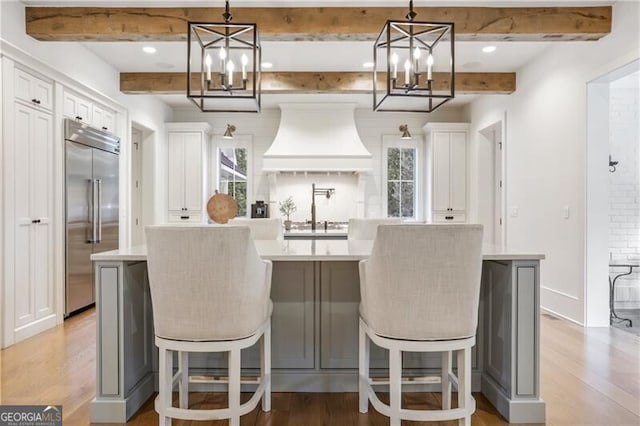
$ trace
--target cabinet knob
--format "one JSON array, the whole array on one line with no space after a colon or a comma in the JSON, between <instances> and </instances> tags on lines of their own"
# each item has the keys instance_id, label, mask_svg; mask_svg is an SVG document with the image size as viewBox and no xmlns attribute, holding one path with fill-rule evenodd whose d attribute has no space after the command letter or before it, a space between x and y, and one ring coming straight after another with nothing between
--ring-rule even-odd
<instances>
[{"instance_id":1,"label":"cabinet knob","mask_svg":"<svg viewBox=\"0 0 640 426\"><path fill-rule=\"evenodd\" d=\"M180 219L187 220L191 217L189 216L181 216Z\"/></svg>"},{"instance_id":2,"label":"cabinet knob","mask_svg":"<svg viewBox=\"0 0 640 426\"><path fill-rule=\"evenodd\" d=\"M31 103L37 104L41 104L41 101L36 98L35 98L31 100L33 102Z\"/></svg>"},{"instance_id":3,"label":"cabinet knob","mask_svg":"<svg viewBox=\"0 0 640 426\"><path fill-rule=\"evenodd\" d=\"M81 121L83 118L81 116L77 116L75 117L76 119Z\"/></svg>"},{"instance_id":4,"label":"cabinet knob","mask_svg":"<svg viewBox=\"0 0 640 426\"><path fill-rule=\"evenodd\" d=\"M33 218L32 223L35 224L41 223L41 220L39 219L34 219Z\"/></svg>"},{"instance_id":5,"label":"cabinet knob","mask_svg":"<svg viewBox=\"0 0 640 426\"><path fill-rule=\"evenodd\" d=\"M103 125L102 130L106 130L104 131L108 130L108 128L104 126Z\"/></svg>"},{"instance_id":6,"label":"cabinet knob","mask_svg":"<svg viewBox=\"0 0 640 426\"><path fill-rule=\"evenodd\" d=\"M453 220L454 218L454 216L445 216L445 219L448 220Z\"/></svg>"}]
</instances>

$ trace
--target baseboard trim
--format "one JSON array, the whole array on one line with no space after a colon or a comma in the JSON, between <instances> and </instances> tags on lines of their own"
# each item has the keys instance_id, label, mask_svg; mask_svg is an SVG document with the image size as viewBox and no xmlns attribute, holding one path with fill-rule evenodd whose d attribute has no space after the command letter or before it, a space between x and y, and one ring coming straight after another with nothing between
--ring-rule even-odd
<instances>
[{"instance_id":1,"label":"baseboard trim","mask_svg":"<svg viewBox=\"0 0 640 426\"><path fill-rule=\"evenodd\" d=\"M483 375L482 380L482 392L487 398L509 423L545 423L546 411L546 404L542 399L534 397L528 398L519 398L509 399L502 388L498 385L487 375Z\"/></svg>"},{"instance_id":2,"label":"baseboard trim","mask_svg":"<svg viewBox=\"0 0 640 426\"><path fill-rule=\"evenodd\" d=\"M566 320L582 327L584 327L584 323L582 323L566 316L550 309L542 306L540 308L542 312L547 313L562 319Z\"/></svg>"}]
</instances>

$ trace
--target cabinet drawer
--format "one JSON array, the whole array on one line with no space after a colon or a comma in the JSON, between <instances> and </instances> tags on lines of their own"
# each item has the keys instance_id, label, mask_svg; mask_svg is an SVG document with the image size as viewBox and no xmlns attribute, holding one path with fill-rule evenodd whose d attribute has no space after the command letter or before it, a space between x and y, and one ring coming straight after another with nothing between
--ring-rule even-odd
<instances>
[{"instance_id":1,"label":"cabinet drawer","mask_svg":"<svg viewBox=\"0 0 640 426\"><path fill-rule=\"evenodd\" d=\"M449 213L433 213L433 223L466 223L466 214L458 212L451 212Z\"/></svg>"},{"instance_id":2,"label":"cabinet drawer","mask_svg":"<svg viewBox=\"0 0 640 426\"><path fill-rule=\"evenodd\" d=\"M177 212L175 213L169 213L168 221L171 223L203 223L202 214L198 213L186 212Z\"/></svg>"}]
</instances>

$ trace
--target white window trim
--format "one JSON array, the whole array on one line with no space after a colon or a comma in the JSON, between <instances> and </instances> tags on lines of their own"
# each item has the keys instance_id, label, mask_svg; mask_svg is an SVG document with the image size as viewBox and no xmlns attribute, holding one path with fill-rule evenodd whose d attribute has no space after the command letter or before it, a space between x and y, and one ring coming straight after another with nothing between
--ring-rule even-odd
<instances>
[{"instance_id":1,"label":"white window trim","mask_svg":"<svg viewBox=\"0 0 640 426\"><path fill-rule=\"evenodd\" d=\"M220 188L220 161L219 152L221 148L243 148L247 149L247 217L250 217L251 208L251 204L255 202L253 192L253 182L254 178L253 171L253 139L252 135L242 135L234 134L232 139L226 139L219 135L215 135L213 139L214 143L211 155L212 164L215 164L214 173L211 180L212 186L212 194Z\"/></svg>"},{"instance_id":2,"label":"white window trim","mask_svg":"<svg viewBox=\"0 0 640 426\"><path fill-rule=\"evenodd\" d=\"M415 217L411 219L405 217L404 221L424 221L423 193L425 172L423 162L423 144L421 135L414 135L412 139L406 140L402 139L399 135L382 135L382 183L381 181L383 217L387 217L388 207L387 198L388 192L387 188L388 176L387 164L388 158L388 148L413 148L416 150L415 161L415 175L416 179L415 184Z\"/></svg>"}]
</instances>

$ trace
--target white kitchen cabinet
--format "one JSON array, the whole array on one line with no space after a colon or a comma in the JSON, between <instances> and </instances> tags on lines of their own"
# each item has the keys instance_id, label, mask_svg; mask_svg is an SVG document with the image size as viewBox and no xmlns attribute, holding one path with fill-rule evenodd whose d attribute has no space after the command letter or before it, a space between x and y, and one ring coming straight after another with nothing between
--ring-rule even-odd
<instances>
[{"instance_id":1,"label":"white kitchen cabinet","mask_svg":"<svg viewBox=\"0 0 640 426\"><path fill-rule=\"evenodd\" d=\"M12 179L7 182L7 195L13 202L8 203L7 222L10 234L6 242L6 251L12 258L7 264L7 275L13 284L14 326L14 340L18 341L35 334L55 324L55 290L53 276L53 237L51 220L53 205L53 118L51 114L17 101L14 102L12 130L14 142L6 158L8 168L12 169Z\"/></svg>"},{"instance_id":2,"label":"white kitchen cabinet","mask_svg":"<svg viewBox=\"0 0 640 426\"><path fill-rule=\"evenodd\" d=\"M210 126L206 123L166 123L168 150L167 174L168 178L168 221L174 223L204 222L207 192L206 177Z\"/></svg>"},{"instance_id":3,"label":"white kitchen cabinet","mask_svg":"<svg viewBox=\"0 0 640 426\"><path fill-rule=\"evenodd\" d=\"M427 150L428 179L430 179L430 189L427 199L427 211L430 216L430 221L444 223L463 223L467 221L466 203L467 195L466 187L467 175L467 155L468 123L428 123L424 128L426 136Z\"/></svg>"},{"instance_id":4,"label":"white kitchen cabinet","mask_svg":"<svg viewBox=\"0 0 640 426\"><path fill-rule=\"evenodd\" d=\"M24 101L26 103L43 110L51 111L53 107L53 84L19 68L14 68L14 95L16 100Z\"/></svg>"},{"instance_id":5,"label":"white kitchen cabinet","mask_svg":"<svg viewBox=\"0 0 640 426\"><path fill-rule=\"evenodd\" d=\"M63 96L63 113L65 117L77 120L87 124L92 124L93 116L93 106L90 101L65 89Z\"/></svg>"},{"instance_id":6,"label":"white kitchen cabinet","mask_svg":"<svg viewBox=\"0 0 640 426\"><path fill-rule=\"evenodd\" d=\"M113 111L98 105L93 104L92 113L92 124L96 127L103 130L115 133L115 114Z\"/></svg>"},{"instance_id":7,"label":"white kitchen cabinet","mask_svg":"<svg viewBox=\"0 0 640 426\"><path fill-rule=\"evenodd\" d=\"M73 119L92 126L99 129L116 134L116 112L98 103L81 96L70 90L65 89L63 96L63 115L67 118Z\"/></svg>"}]
</instances>

